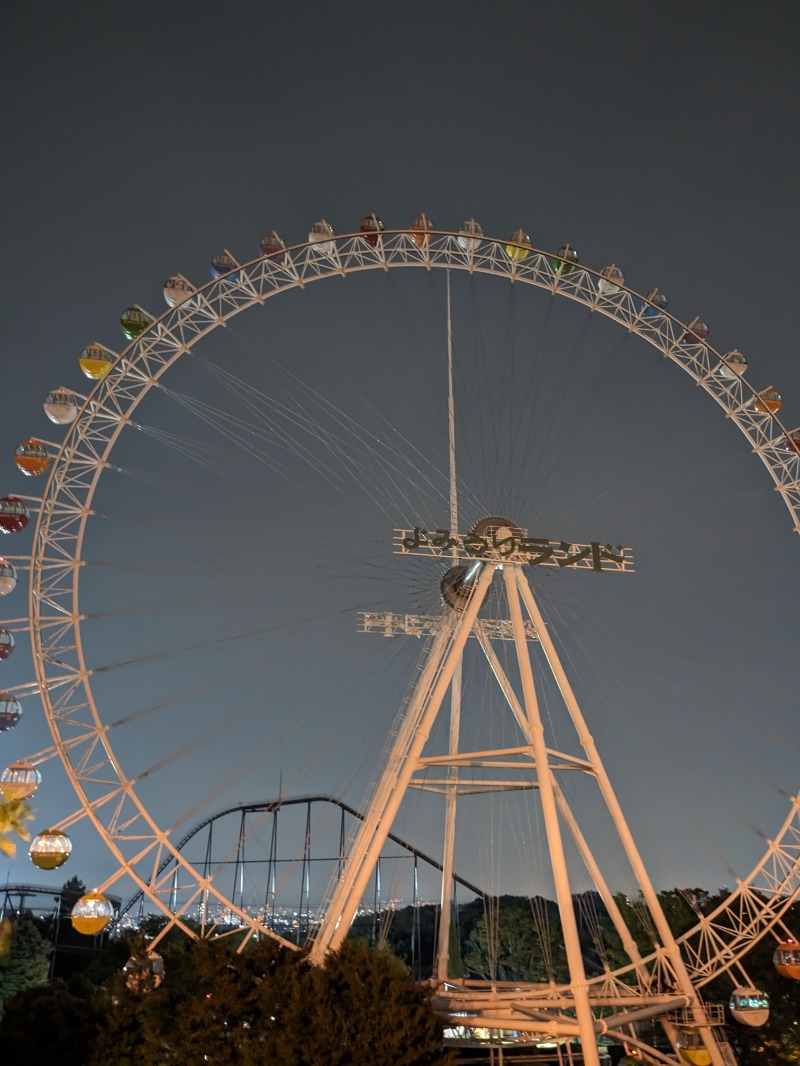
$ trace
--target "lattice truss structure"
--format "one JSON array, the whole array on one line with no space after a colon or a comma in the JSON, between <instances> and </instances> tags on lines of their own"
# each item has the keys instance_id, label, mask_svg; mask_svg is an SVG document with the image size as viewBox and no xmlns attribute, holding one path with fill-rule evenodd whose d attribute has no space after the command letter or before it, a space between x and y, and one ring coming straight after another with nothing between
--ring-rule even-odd
<instances>
[{"instance_id":1,"label":"lattice truss structure","mask_svg":"<svg viewBox=\"0 0 800 1066\"><path fill-rule=\"evenodd\" d=\"M724 355L692 334L690 326L663 310L657 292L644 296L621 284L603 285L603 274L572 262L568 272L553 254L531 248L523 259L508 256L505 241L486 237L464 242L457 233L431 231L422 242L404 230L383 232L372 245L357 233L290 247L278 259L258 258L191 292L189 298L160 316L116 358L109 373L92 391L55 457L40 503L30 564L29 614L36 679L56 748L81 804L77 817L88 817L113 853L119 868L107 884L127 875L173 925L184 927L180 916L169 909L175 893L175 867L181 872L184 913L201 900L217 899L255 933L268 933L258 918L232 905L210 877L201 876L183 856L167 828L160 827L136 794L136 781L125 776L95 702L81 636L80 584L83 540L99 479L111 464L114 444L125 428L136 425L137 407L175 362L190 352L194 344L242 312L286 292L337 276L405 268L466 272L531 285L576 302L642 338L679 367L718 404L741 431L766 468L791 517L793 530L800 533L800 456L791 433L741 373L732 373ZM690 980L699 987L734 966L748 946L778 922L800 887L800 809L797 801L766 855L724 905L679 941ZM622 972L591 982L590 993L599 1010L606 999L632 1020L643 997L675 983L672 962L658 951ZM564 989L519 994L496 989L482 992L481 1009L487 1024L518 1026L525 1017L542 1033L552 1024L551 1011L570 1010L570 993ZM461 989L450 1008L469 1009L470 992ZM386 616L364 616L364 628L387 626ZM433 623L415 634L442 637ZM399 624L419 628L419 620ZM537 639L529 627L527 640Z\"/></svg>"}]
</instances>

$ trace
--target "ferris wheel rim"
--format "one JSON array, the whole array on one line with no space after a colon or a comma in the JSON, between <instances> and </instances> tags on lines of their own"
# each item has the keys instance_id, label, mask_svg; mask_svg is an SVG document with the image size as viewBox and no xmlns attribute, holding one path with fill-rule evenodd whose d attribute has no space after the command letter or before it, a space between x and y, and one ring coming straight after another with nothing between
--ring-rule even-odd
<instances>
[{"instance_id":1,"label":"ferris wheel rim","mask_svg":"<svg viewBox=\"0 0 800 1066\"><path fill-rule=\"evenodd\" d=\"M79 583L83 541L97 486L116 442L139 404L167 371L199 341L237 315L274 297L319 281L367 271L407 268L460 271L528 284L577 302L637 334L677 365L715 400L751 444L792 516L794 532L800 532L800 455L784 446L789 432L773 410L755 414L751 407L760 394L740 375L724 379L720 373L726 358L704 340L686 343L691 327L621 281L613 294L603 295L597 286L604 274L574 262L567 273L558 269L559 256L529 246L519 262L505 252L510 240L480 235L480 250L461 248L458 231L429 230L422 245L410 237L407 230L384 230L371 246L360 233L330 236L330 251L322 253L318 242L307 241L286 248L280 265L259 256L194 289L188 298L150 321L148 327L119 353L108 374L93 388L54 459L35 526L28 599L34 664L46 714L60 758L87 816L121 866L115 877L128 875L165 914L163 895L145 882L132 864L139 857L123 853L116 837L129 803L152 834L152 854L171 856L199 884L198 893L208 891L235 913L237 909L182 857L139 799L133 783L124 778L95 704L81 641ZM91 797L77 777L71 755L78 745L63 739L52 694L67 695L82 686L94 722L85 739L102 750L120 783L100 801ZM42 616L42 604L52 603L53 587L46 584L48 549L55 543L73 578L69 595L79 670L60 676L47 675L49 658L41 634L54 624ZM715 913L727 912L728 904L744 895L774 855L774 845ZM797 799L777 841L796 832ZM104 822L100 812L118 805L114 823ZM733 960L711 972L709 978L733 964ZM71 556L64 552L71 536L74 549ZM53 521L58 518L63 524L54 536ZM695 934L696 928L679 938L682 943ZM653 310L656 323L644 311ZM243 911L239 917L253 923Z\"/></svg>"}]
</instances>

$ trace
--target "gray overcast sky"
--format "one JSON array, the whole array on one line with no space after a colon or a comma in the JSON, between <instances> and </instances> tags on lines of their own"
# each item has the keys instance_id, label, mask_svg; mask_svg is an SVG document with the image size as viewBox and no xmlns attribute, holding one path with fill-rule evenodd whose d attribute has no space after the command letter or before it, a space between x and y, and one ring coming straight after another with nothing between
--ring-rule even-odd
<instances>
[{"instance_id":1,"label":"gray overcast sky","mask_svg":"<svg viewBox=\"0 0 800 1066\"><path fill-rule=\"evenodd\" d=\"M799 158L797 129L800 16L796 4L589 2L555 5L526 0L280 5L256 3L8 3L0 11L3 274L0 326L6 461L2 492L24 491L9 455L22 437L49 434L40 407L45 392L60 384L83 388L75 360L83 345L97 339L119 350L118 314L133 302L160 313L162 280L177 271L204 282L210 256L226 246L244 260L256 255L258 239L274 227L292 244L322 215L343 233L374 209L390 228L402 226L422 209L447 230L473 215L491 235L525 227L538 247L551 249L569 240L596 269L615 260L635 289L663 288L679 318L704 317L720 350L738 347L749 357L753 382L781 389L788 425L800 424L800 382L796 325ZM758 774L774 785L765 753L775 746L780 788L798 787L781 775L795 757L796 546L768 482L732 429L724 428L743 477L738 511L719 499L717 538L729 514L740 549L769 546L770 567L743 563L742 585L713 603L728 604L737 642L717 644L714 672L746 646L756 665L778 678L774 727L759 754ZM688 473L664 486L668 515L700 504L680 495L695 469L701 497L713 499L715 466L693 452L692 414L670 417L665 406L653 440L643 417L633 423L644 435L625 455L625 464L641 461L643 439L665 453L659 474L677 464ZM661 678L653 704L665 713L700 676L702 638L722 622L679 605L653 641L663 641L675 691ZM635 751L639 789L647 788L652 768L668 780L676 769L640 723L608 737L619 752ZM739 775L751 736L737 749L721 712L705 733L719 729L720 759L704 749L697 763L724 778ZM144 765L178 746L185 719L159 728L151 716L131 749ZM233 799L275 794L275 773L306 749L319 727L314 719L264 778L251 779ZM156 551L147 535L121 521L114 528L108 569L122 572L121 557ZM0 737L7 761L48 742L32 710L15 732ZM150 685L188 686L186 667L179 656L151 670ZM97 849L72 859L67 871L98 882L107 868ZM38 799L43 817L55 822L72 802L55 784ZM333 350L343 379L356 374L361 343L349 340ZM196 558L235 553L224 540L199 542ZM296 352L317 351L329 326L304 333ZM21 655L2 667L12 685L30 677ZM703 542L702 519L684 515L674 528ZM633 377L621 377L618 391L629 410L638 406ZM98 663L124 660L128 649L98 645ZM117 595L112 576L91 586L99 600ZM10 868L12 881L34 876L25 856ZM653 800L660 824L682 820L660 807L668 786ZM103 698L129 703L108 673ZM290 335L295 307L290 305L274 327ZM383 296L368 293L369 312L380 323ZM133 600L117 638L128 640L134 618ZM321 320L343 327L322 298ZM219 766L197 763L192 775L219 773ZM318 779L310 772L297 782L308 792ZM262 342L243 332L238 351ZM222 668L208 666L208 678L222 685ZM357 297L339 315L360 315ZM593 510L582 503L573 513L590 519ZM230 699L248 699L231 681ZM108 497L125 515L125 499Z\"/></svg>"}]
</instances>

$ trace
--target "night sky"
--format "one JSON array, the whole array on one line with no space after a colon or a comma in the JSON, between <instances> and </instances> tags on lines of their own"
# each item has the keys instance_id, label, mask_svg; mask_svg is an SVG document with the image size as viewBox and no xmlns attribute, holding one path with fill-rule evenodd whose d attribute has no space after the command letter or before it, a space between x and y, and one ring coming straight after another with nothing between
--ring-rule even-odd
<instances>
[{"instance_id":1,"label":"night sky","mask_svg":"<svg viewBox=\"0 0 800 1066\"><path fill-rule=\"evenodd\" d=\"M26 436L60 439L40 409L46 392L60 385L87 391L76 357L93 340L122 351L118 315L132 303L161 315L163 280L177 272L204 284L211 256L227 247L244 263L272 228L293 245L323 216L342 234L372 210L397 229L422 210L448 231L474 215L488 235L504 237L521 226L543 250L570 242L590 267L618 263L635 291L663 289L677 318L703 317L718 351L742 350L752 383L781 391L785 425L800 425L796 289L800 12L792 4L692 3L385 2L328 5L8 3L1 10L4 263L0 336L4 407L1 494L37 492L13 467L12 450ZM446 519L444 277L369 278L288 295L216 335L141 413L148 431L123 441L96 501L103 514L87 533L84 638L105 720L131 719L113 740L161 823L187 826L225 804L295 793L334 792L357 806L379 762L389 724L422 651L354 632L358 609L436 609L439 573L388 555L389 531L403 521ZM729 884L759 857L797 791L798 589L800 544L766 472L716 406L647 349L574 309L454 278L453 300L465 524L499 511L547 536L624 541L638 554L633 578L541 580L542 603L557 624L595 735L660 884ZM356 468L325 450L322 467L293 452L248 454L188 412L185 396L233 411L230 374L331 429L332 409L358 424ZM43 714L30 698L21 724L0 738L3 765L49 745ZM63 873L101 884L114 866L87 827L75 827L76 851ZM61 768L50 761L37 802L37 829L66 817L76 806ZM24 632L13 660L0 665L3 688L32 679ZM466 876L495 875L491 857L462 839ZM481 692L475 736L509 741ZM52 884L21 852L1 877ZM501 382L497 406L480 391L501 364L522 376ZM428 825L422 845L435 848L433 827L412 804L401 832ZM514 810L508 848L533 828ZM23 590L2 602L8 618L24 614ZM531 888L519 862L507 887ZM25 551L25 534L0 546L9 555ZM525 461L502 462L524 436Z\"/></svg>"}]
</instances>

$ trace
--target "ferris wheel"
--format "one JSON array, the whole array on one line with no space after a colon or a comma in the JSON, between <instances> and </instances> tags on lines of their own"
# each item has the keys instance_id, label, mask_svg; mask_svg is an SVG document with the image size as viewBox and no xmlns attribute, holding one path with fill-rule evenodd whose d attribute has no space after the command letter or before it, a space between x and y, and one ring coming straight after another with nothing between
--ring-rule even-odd
<instances>
[{"instance_id":1,"label":"ferris wheel","mask_svg":"<svg viewBox=\"0 0 800 1066\"><path fill-rule=\"evenodd\" d=\"M645 644L628 628L633 651L616 664L608 628L636 605L624 588L642 568L635 538L659 531L672 507L661 480L696 454L695 426L715 410L744 436L800 533L800 431L783 424L778 389L750 385L744 355L714 350L703 320L673 318L660 291L637 294L614 263L591 271L568 244L546 254L519 228L506 239L489 238L473 219L454 231L438 231L424 214L394 232L369 214L356 232L338 236L325 220L314 224L306 241L289 247L274 231L261 241L258 258L242 263L226 250L212 259L212 280L199 287L177 274L163 288L168 309L157 317L134 305L123 313L124 351L90 343L79 358L91 392L55 387L44 403L50 421L68 428L61 444L30 437L17 448L18 469L45 482L40 500L11 492L0 501L0 528L19 535L35 515L31 552L0 563L1 592L14 595L19 571L29 569L29 615L0 628L0 659L10 659L16 632L30 628L35 679L0 694L0 714L6 729L20 720L24 696L39 693L58 755L80 804L76 812L35 839L31 856L54 869L70 854L70 826L88 820L110 850L115 870L85 901L84 929L92 933L109 919L106 890L130 882L174 925L192 933L185 915L216 906L254 935L275 933L178 848L179 830L246 774L257 775L276 733L295 727L317 733L332 704L342 713L318 743L335 747L359 723L358 706L400 713L383 775L374 776L363 837L354 842L354 872L338 879L313 949L318 955L338 943L359 906L367 870L411 789L444 797L445 867L456 862L456 806L483 792L512 810L520 837L539 825L566 913L576 863L613 908L613 890L575 812L586 799L583 777L598 783L661 945L644 954L628 941L629 962L590 979L573 957L584 992L458 987L449 980L446 937L441 938L438 975L443 1006L455 1016L477 1011L488 1027L587 1036L596 1030L598 1005L626 1002L608 1031L636 1047L635 1020L659 1016L687 1062L723 1064L725 1051L699 996L703 986L725 972L746 993L741 956L761 934L776 932L800 885L800 813L795 799L781 827L720 908L676 942L665 924L643 859L590 734L598 730L587 709L598 680L584 661L599 660L610 702L629 700ZM645 573L662 563L677 585L702 575L685 513L646 556ZM47 752L11 763L0 780L6 796L31 796ZM158 786L159 775L201 750L213 753L178 785ZM453 727L453 701L479 703L478 725ZM653 447L668 426L679 461ZM543 654L550 675L527 676L527 660ZM714 426L726 435L736 462L742 451L731 426ZM640 387L659 398L647 411L637 404ZM422 745L438 728L440 748L425 754ZM748 551L734 542L723 568ZM449 733L439 710L451 692ZM701 484L691 503L700 508L710 494ZM726 603L726 584L718 574L714 594ZM718 693L743 680L734 670ZM678 594L671 625L687 606ZM305 703L291 702L306 681Z\"/></svg>"}]
</instances>

